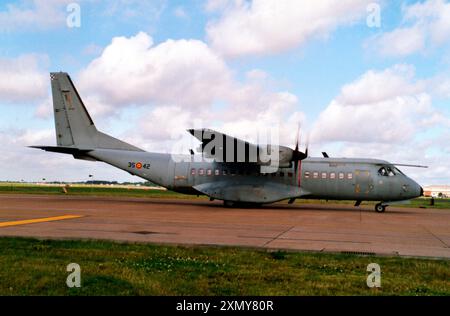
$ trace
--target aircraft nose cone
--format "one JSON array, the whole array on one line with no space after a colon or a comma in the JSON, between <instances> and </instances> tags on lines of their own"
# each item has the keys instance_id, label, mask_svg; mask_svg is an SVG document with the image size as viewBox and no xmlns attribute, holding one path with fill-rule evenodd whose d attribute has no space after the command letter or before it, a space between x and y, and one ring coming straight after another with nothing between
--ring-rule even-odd
<instances>
[{"instance_id":1,"label":"aircraft nose cone","mask_svg":"<svg viewBox=\"0 0 450 316\"><path fill-rule=\"evenodd\" d=\"M410 198L414 198L423 196L424 192L423 188L416 182L412 180L408 183L409 184L404 186L407 188L409 188L409 190L404 188L405 192L408 192L410 196Z\"/></svg>"},{"instance_id":2,"label":"aircraft nose cone","mask_svg":"<svg viewBox=\"0 0 450 316\"><path fill-rule=\"evenodd\" d=\"M418 184L416 182L414 187L413 185L413 188L415 188L413 191L415 195L414 197L419 197L423 196L424 192L423 188Z\"/></svg>"}]
</instances>

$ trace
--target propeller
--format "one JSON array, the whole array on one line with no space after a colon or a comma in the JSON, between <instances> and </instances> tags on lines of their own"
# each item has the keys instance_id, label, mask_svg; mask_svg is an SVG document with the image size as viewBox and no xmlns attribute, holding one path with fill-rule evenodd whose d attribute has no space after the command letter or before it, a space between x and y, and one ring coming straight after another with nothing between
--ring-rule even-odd
<instances>
[{"instance_id":1,"label":"propeller","mask_svg":"<svg viewBox=\"0 0 450 316\"><path fill-rule=\"evenodd\" d=\"M306 144L305 152L301 152L299 149L300 139L300 130L301 126L299 122L298 126L296 138L296 143L295 148L292 155L292 160L290 161L294 162L295 174L296 174L298 169L299 163L299 161L306 159L308 157L309 137L307 137Z\"/></svg>"}]
</instances>

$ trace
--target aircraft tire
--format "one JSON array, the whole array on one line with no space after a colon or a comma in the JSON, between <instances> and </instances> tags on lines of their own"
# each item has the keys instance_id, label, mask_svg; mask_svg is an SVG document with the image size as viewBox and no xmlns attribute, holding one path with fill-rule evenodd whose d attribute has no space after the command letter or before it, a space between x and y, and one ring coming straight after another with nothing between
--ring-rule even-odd
<instances>
[{"instance_id":1,"label":"aircraft tire","mask_svg":"<svg viewBox=\"0 0 450 316\"><path fill-rule=\"evenodd\" d=\"M225 207L234 207L235 205L236 204L232 201L230 201L224 200L223 202Z\"/></svg>"},{"instance_id":2,"label":"aircraft tire","mask_svg":"<svg viewBox=\"0 0 450 316\"><path fill-rule=\"evenodd\" d=\"M386 209L386 206L381 204L382 203L379 203L375 205L375 211L379 213L384 213Z\"/></svg>"}]
</instances>

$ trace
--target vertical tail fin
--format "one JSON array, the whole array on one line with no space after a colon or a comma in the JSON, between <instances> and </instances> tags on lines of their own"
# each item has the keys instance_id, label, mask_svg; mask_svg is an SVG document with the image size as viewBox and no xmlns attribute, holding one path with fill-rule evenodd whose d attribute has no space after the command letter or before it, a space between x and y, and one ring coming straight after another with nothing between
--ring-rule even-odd
<instances>
[{"instance_id":1,"label":"vertical tail fin","mask_svg":"<svg viewBox=\"0 0 450 316\"><path fill-rule=\"evenodd\" d=\"M94 123L82 101L70 77L66 72L50 73L51 81L56 133L57 145L63 147L72 147L84 150L85 149L90 150L98 148L134 151L143 151L138 148L100 132L96 128Z\"/></svg>"}]
</instances>

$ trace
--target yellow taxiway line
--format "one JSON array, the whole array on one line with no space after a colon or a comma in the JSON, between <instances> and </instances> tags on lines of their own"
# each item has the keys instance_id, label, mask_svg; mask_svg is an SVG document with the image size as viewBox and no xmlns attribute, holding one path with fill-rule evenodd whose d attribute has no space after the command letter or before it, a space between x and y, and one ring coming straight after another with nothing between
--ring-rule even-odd
<instances>
[{"instance_id":1,"label":"yellow taxiway line","mask_svg":"<svg viewBox=\"0 0 450 316\"><path fill-rule=\"evenodd\" d=\"M64 216L59 216L44 218L33 219L14 221L4 222L0 222L0 228L5 227L21 225L25 225L29 224L46 222L64 220L69 219L73 219L83 217L82 215L62 215Z\"/></svg>"}]
</instances>

